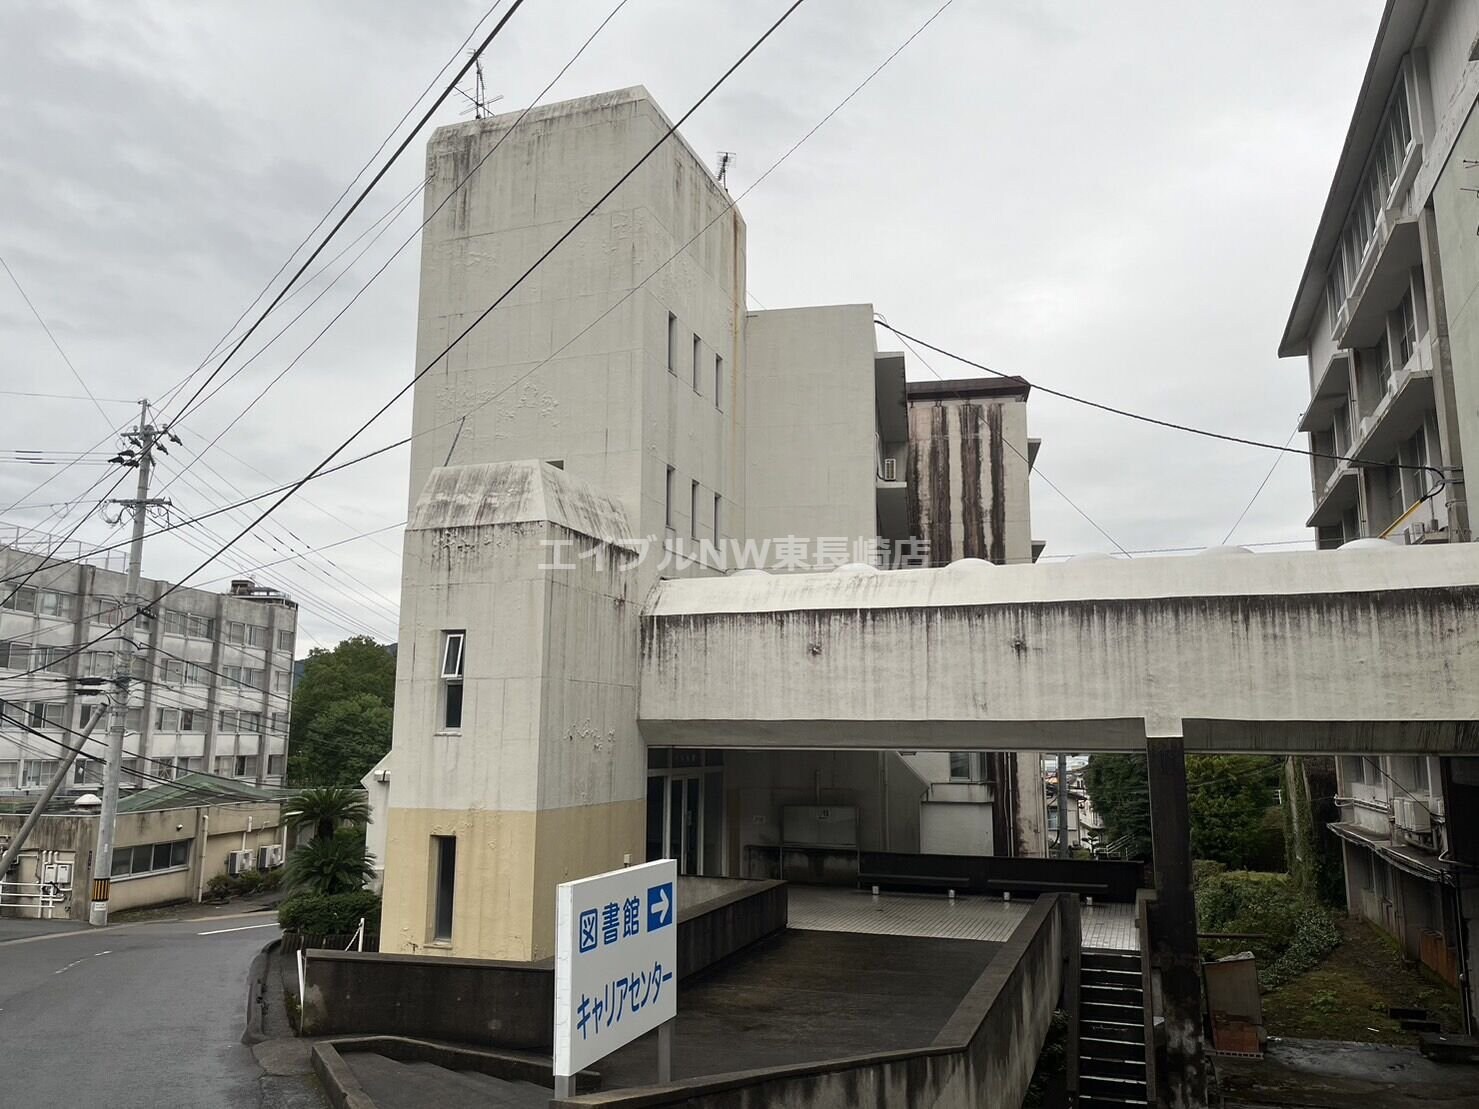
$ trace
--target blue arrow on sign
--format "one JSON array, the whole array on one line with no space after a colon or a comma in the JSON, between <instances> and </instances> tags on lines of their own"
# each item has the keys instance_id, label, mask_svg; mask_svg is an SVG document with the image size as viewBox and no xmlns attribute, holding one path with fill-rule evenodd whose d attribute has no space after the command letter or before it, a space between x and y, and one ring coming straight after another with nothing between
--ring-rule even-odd
<instances>
[{"instance_id":1,"label":"blue arrow on sign","mask_svg":"<svg viewBox=\"0 0 1479 1109\"><path fill-rule=\"evenodd\" d=\"M675 907L672 882L650 887L647 892L647 931L652 932L671 925L674 919Z\"/></svg>"}]
</instances>

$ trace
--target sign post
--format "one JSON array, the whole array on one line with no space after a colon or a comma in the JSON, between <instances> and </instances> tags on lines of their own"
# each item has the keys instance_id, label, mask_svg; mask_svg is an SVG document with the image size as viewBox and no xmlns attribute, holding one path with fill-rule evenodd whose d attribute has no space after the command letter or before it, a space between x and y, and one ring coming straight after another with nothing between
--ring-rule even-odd
<instances>
[{"instance_id":1,"label":"sign post","mask_svg":"<svg viewBox=\"0 0 1479 1109\"><path fill-rule=\"evenodd\" d=\"M659 1082L671 1081L672 1025L677 1009L677 863L673 860L658 860L557 886L554 1037L555 1097L569 1097L575 1076L582 1069L649 1032L659 1028Z\"/></svg>"}]
</instances>

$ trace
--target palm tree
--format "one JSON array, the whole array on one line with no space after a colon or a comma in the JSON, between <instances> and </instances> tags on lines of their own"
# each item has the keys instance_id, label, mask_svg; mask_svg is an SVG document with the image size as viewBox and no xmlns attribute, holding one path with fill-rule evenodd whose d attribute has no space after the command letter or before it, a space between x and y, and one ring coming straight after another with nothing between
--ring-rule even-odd
<instances>
[{"instance_id":1,"label":"palm tree","mask_svg":"<svg viewBox=\"0 0 1479 1109\"><path fill-rule=\"evenodd\" d=\"M325 895L348 893L360 890L374 876L373 858L366 853L362 830L345 826L330 836L320 836L296 849L288 858L283 881L289 889Z\"/></svg>"},{"instance_id":2,"label":"palm tree","mask_svg":"<svg viewBox=\"0 0 1479 1109\"><path fill-rule=\"evenodd\" d=\"M317 840L328 840L333 838L337 829L343 826L362 828L370 822L370 808L365 794L362 790L348 787L317 787L303 789L287 801L283 817L291 827L313 826Z\"/></svg>"}]
</instances>

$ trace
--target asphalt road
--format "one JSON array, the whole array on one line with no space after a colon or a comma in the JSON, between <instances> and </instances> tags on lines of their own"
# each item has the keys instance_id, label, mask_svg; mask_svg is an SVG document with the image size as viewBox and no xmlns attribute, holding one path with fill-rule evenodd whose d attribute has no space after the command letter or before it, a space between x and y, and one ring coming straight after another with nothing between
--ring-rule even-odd
<instances>
[{"instance_id":1,"label":"asphalt road","mask_svg":"<svg viewBox=\"0 0 1479 1109\"><path fill-rule=\"evenodd\" d=\"M255 915L208 920L152 922L15 939L12 929L0 943L0 1104L40 1109L82 1106L161 1109L257 1109L276 1102L250 1049L242 1043L249 966L257 952L277 934L275 923Z\"/></svg>"}]
</instances>

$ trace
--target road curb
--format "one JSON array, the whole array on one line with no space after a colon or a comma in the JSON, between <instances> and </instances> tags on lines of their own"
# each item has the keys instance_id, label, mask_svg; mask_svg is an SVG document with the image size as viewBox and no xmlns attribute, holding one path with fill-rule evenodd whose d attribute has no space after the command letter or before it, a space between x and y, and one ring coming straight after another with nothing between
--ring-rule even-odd
<instances>
[{"instance_id":1,"label":"road curb","mask_svg":"<svg viewBox=\"0 0 1479 1109\"><path fill-rule=\"evenodd\" d=\"M267 943L253 959L248 976L245 1025L241 1039L244 1044L254 1045L270 1038L265 1031L265 1021L268 1004L267 991L268 986L267 979L271 952L281 944L281 937L277 937Z\"/></svg>"}]
</instances>

